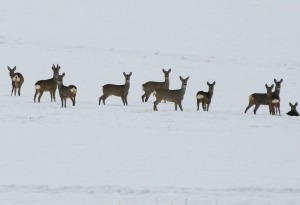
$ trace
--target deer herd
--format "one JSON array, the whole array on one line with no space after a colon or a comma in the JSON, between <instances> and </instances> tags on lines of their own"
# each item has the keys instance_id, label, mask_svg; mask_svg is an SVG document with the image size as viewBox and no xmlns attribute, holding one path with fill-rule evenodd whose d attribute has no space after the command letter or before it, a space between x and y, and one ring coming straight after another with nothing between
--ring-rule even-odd
<instances>
[{"instance_id":1,"label":"deer herd","mask_svg":"<svg viewBox=\"0 0 300 205\"><path fill-rule=\"evenodd\" d=\"M147 102L152 93L156 98L153 104L153 110L158 111L157 106L162 100L174 103L175 111L179 105L180 110L183 111L182 104L182 100L184 99L187 83L189 77L186 78L180 77L182 84L180 89L172 90L169 89L169 77L171 69L168 70L162 69L164 75L165 81L163 82L149 81L141 85L145 94L142 95L142 102ZM63 81L65 74L59 75L60 67L61 66L53 64L52 68L53 72L53 77L45 80L40 80L35 83L35 87L34 102L36 102L36 98L39 93L38 102L40 102L42 96L45 91L50 92L51 102L56 102L55 95L57 88L61 99L61 106L66 108L66 102L67 98L70 98L74 107L77 90L75 85L64 86ZM274 78L275 90L272 91L274 85L269 86L266 84L266 93L254 93L249 96L249 103L245 110L245 113L255 104L254 113L255 115L260 105L268 105L270 115L281 115L280 110L280 92L282 80L278 81ZM127 97L129 92L131 72L127 74L123 72L125 79L125 84L120 85L110 84L103 85L103 95L99 97L99 105L101 104L101 100L105 106L105 100L110 96L116 96L121 97L123 104L127 106L128 104ZM200 102L204 111L208 111L213 95L216 82L211 83L207 82L208 88L208 92L200 91L196 93L197 111L199 111ZM18 96L21 96L21 88L24 82L24 78L22 74L16 71L16 65L13 69L8 66L9 73L12 83L12 88L11 95L16 95L18 89ZM297 101L294 105L290 102L291 110L285 114L292 116L300 116L296 109L297 105Z\"/></svg>"}]
</instances>

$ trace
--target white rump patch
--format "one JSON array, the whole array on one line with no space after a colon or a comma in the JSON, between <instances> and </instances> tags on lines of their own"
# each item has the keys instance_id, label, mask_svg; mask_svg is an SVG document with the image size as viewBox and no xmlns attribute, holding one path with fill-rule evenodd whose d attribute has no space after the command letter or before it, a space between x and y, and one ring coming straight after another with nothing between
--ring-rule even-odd
<instances>
[{"instance_id":1,"label":"white rump patch","mask_svg":"<svg viewBox=\"0 0 300 205\"><path fill-rule=\"evenodd\" d=\"M76 93L77 91L77 89L75 88L73 88L69 91L72 93Z\"/></svg>"},{"instance_id":2,"label":"white rump patch","mask_svg":"<svg viewBox=\"0 0 300 205\"><path fill-rule=\"evenodd\" d=\"M15 82L19 82L21 79L17 76L19 75L15 75L12 80Z\"/></svg>"},{"instance_id":3,"label":"white rump patch","mask_svg":"<svg viewBox=\"0 0 300 205\"><path fill-rule=\"evenodd\" d=\"M273 102L271 103L277 103L281 102L277 99L275 99L271 101Z\"/></svg>"},{"instance_id":4,"label":"white rump patch","mask_svg":"<svg viewBox=\"0 0 300 205\"><path fill-rule=\"evenodd\" d=\"M203 95L199 94L198 96L197 94L197 99L203 99L205 97Z\"/></svg>"},{"instance_id":5,"label":"white rump patch","mask_svg":"<svg viewBox=\"0 0 300 205\"><path fill-rule=\"evenodd\" d=\"M38 90L42 87L40 85L35 85L36 90Z\"/></svg>"},{"instance_id":6,"label":"white rump patch","mask_svg":"<svg viewBox=\"0 0 300 205\"><path fill-rule=\"evenodd\" d=\"M154 89L153 94L155 97L157 93Z\"/></svg>"}]
</instances>

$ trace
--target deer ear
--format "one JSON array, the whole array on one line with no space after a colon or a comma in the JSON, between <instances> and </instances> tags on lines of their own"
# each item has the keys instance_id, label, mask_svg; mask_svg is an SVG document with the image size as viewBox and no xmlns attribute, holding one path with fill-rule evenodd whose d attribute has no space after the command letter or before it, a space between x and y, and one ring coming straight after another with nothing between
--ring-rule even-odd
<instances>
[{"instance_id":1,"label":"deer ear","mask_svg":"<svg viewBox=\"0 0 300 205\"><path fill-rule=\"evenodd\" d=\"M132 72L130 72L129 75L130 77L132 74Z\"/></svg>"},{"instance_id":2,"label":"deer ear","mask_svg":"<svg viewBox=\"0 0 300 205\"><path fill-rule=\"evenodd\" d=\"M62 77L66 76L65 75L65 72L63 72Z\"/></svg>"},{"instance_id":3,"label":"deer ear","mask_svg":"<svg viewBox=\"0 0 300 205\"><path fill-rule=\"evenodd\" d=\"M296 102L295 105L296 106L299 104Z\"/></svg>"},{"instance_id":4,"label":"deer ear","mask_svg":"<svg viewBox=\"0 0 300 205\"><path fill-rule=\"evenodd\" d=\"M16 66L14 66L13 70L16 70Z\"/></svg>"},{"instance_id":5,"label":"deer ear","mask_svg":"<svg viewBox=\"0 0 300 205\"><path fill-rule=\"evenodd\" d=\"M185 79L188 80L190 76L189 76Z\"/></svg>"},{"instance_id":6,"label":"deer ear","mask_svg":"<svg viewBox=\"0 0 300 205\"><path fill-rule=\"evenodd\" d=\"M207 84L209 87L210 84L207 80Z\"/></svg>"},{"instance_id":7,"label":"deer ear","mask_svg":"<svg viewBox=\"0 0 300 205\"><path fill-rule=\"evenodd\" d=\"M164 69L161 70L165 73L167 71Z\"/></svg>"},{"instance_id":8,"label":"deer ear","mask_svg":"<svg viewBox=\"0 0 300 205\"><path fill-rule=\"evenodd\" d=\"M124 72L123 71L123 75L126 76L126 73Z\"/></svg>"},{"instance_id":9,"label":"deer ear","mask_svg":"<svg viewBox=\"0 0 300 205\"><path fill-rule=\"evenodd\" d=\"M217 83L214 81L213 84L214 85Z\"/></svg>"},{"instance_id":10,"label":"deer ear","mask_svg":"<svg viewBox=\"0 0 300 205\"><path fill-rule=\"evenodd\" d=\"M180 76L180 80L183 80L182 76Z\"/></svg>"},{"instance_id":11,"label":"deer ear","mask_svg":"<svg viewBox=\"0 0 300 205\"><path fill-rule=\"evenodd\" d=\"M171 68L169 68L168 73L172 72L171 71Z\"/></svg>"},{"instance_id":12,"label":"deer ear","mask_svg":"<svg viewBox=\"0 0 300 205\"><path fill-rule=\"evenodd\" d=\"M290 102L289 103L289 104L292 108L292 103Z\"/></svg>"},{"instance_id":13,"label":"deer ear","mask_svg":"<svg viewBox=\"0 0 300 205\"><path fill-rule=\"evenodd\" d=\"M10 72L11 69L8 65L7 67Z\"/></svg>"},{"instance_id":14,"label":"deer ear","mask_svg":"<svg viewBox=\"0 0 300 205\"><path fill-rule=\"evenodd\" d=\"M283 80L283 79L281 79L280 81L282 84Z\"/></svg>"},{"instance_id":15,"label":"deer ear","mask_svg":"<svg viewBox=\"0 0 300 205\"><path fill-rule=\"evenodd\" d=\"M273 83L271 86L272 90L274 86L274 85Z\"/></svg>"}]
</instances>

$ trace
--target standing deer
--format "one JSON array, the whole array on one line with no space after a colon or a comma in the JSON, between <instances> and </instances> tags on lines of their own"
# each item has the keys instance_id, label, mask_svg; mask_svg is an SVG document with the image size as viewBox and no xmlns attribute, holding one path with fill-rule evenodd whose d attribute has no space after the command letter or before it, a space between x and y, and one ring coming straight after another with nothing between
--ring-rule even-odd
<instances>
[{"instance_id":1,"label":"standing deer","mask_svg":"<svg viewBox=\"0 0 300 205\"><path fill-rule=\"evenodd\" d=\"M272 94L272 107L274 111L274 113L269 112L271 113L269 114L277 114L277 112L280 116L280 96L279 96L280 94L281 84L283 81L283 79L282 79L279 81L278 82L275 78L274 80L275 85L275 89L273 93Z\"/></svg>"},{"instance_id":2,"label":"standing deer","mask_svg":"<svg viewBox=\"0 0 300 205\"><path fill-rule=\"evenodd\" d=\"M16 96L16 92L18 88L18 95L19 97L21 93L21 89L23 82L24 84L24 79L21 73L15 73L16 69L16 65L12 70L8 65L9 74L11 78L12 82L12 86L11 97L14 91L14 95Z\"/></svg>"},{"instance_id":3,"label":"standing deer","mask_svg":"<svg viewBox=\"0 0 300 205\"><path fill-rule=\"evenodd\" d=\"M215 81L212 83L207 82L208 87L209 87L208 91L209 92L199 91L196 96L197 100L197 111L199 111L199 107L200 103L202 103L202 107L204 111L208 111L209 109L209 108L213 94L214 91L214 87L216 83Z\"/></svg>"},{"instance_id":4,"label":"standing deer","mask_svg":"<svg viewBox=\"0 0 300 205\"><path fill-rule=\"evenodd\" d=\"M62 73L64 74L58 76L58 80L57 81L59 93L61 100L62 108L65 107L66 109L66 99L69 98L71 99L73 107L74 105L75 107L75 100L77 91L77 87L73 85L71 85L67 86L63 85L63 79L65 75L65 73Z\"/></svg>"},{"instance_id":5,"label":"standing deer","mask_svg":"<svg viewBox=\"0 0 300 205\"><path fill-rule=\"evenodd\" d=\"M40 101L40 100L45 90L50 92L51 102L54 100L54 102L56 101L55 98L55 94L57 87L57 79L59 74L60 66L58 65L55 67L54 63L52 67L53 73L53 78L46 80L40 80L35 83L35 87L36 91L34 97L34 102L36 102L36 97L39 92L38 101L39 103Z\"/></svg>"},{"instance_id":6,"label":"standing deer","mask_svg":"<svg viewBox=\"0 0 300 205\"><path fill-rule=\"evenodd\" d=\"M290 116L299 116L299 114L297 110L296 109L296 108L298 104L297 101L294 105L290 102L289 104L291 108L292 109L288 112L286 114Z\"/></svg>"},{"instance_id":7,"label":"standing deer","mask_svg":"<svg viewBox=\"0 0 300 205\"><path fill-rule=\"evenodd\" d=\"M101 102L102 99L105 106L105 102L106 98L112 95L116 96L121 97L122 101L124 105L128 105L127 98L130 86L130 78L132 74L132 72L131 72L128 74L127 75L124 71L123 74L125 78L125 84L121 85L107 84L103 86L103 94L99 99L99 106Z\"/></svg>"},{"instance_id":8,"label":"standing deer","mask_svg":"<svg viewBox=\"0 0 300 205\"><path fill-rule=\"evenodd\" d=\"M269 105L269 110L272 115L274 112L274 108L273 110L271 99L272 101L272 90L274 86L273 83L270 87L266 84L265 83L266 90L267 88L267 93L254 93L249 96L249 104L245 110L245 114L246 113L248 109L254 105L255 105L254 112L255 115L256 113L256 112L260 105Z\"/></svg>"},{"instance_id":9,"label":"standing deer","mask_svg":"<svg viewBox=\"0 0 300 205\"><path fill-rule=\"evenodd\" d=\"M171 69L170 68L167 72L165 69L162 69L163 72L165 77L165 81L163 82L157 82L151 81L147 82L142 85L143 89L144 93L145 92L142 96L142 100L143 102L147 102L149 97L154 90L161 88L169 89L169 75L171 71Z\"/></svg>"},{"instance_id":10,"label":"standing deer","mask_svg":"<svg viewBox=\"0 0 300 205\"><path fill-rule=\"evenodd\" d=\"M186 89L188 79L190 78L188 77L185 79L183 79L180 75L180 81L181 79L182 83L181 89L175 90L170 90L165 88L161 88L154 90L153 94L155 95L156 99L154 102L154 111L158 111L157 106L162 100L168 101L170 102L174 102L175 106L175 110L177 111L177 104L182 112L183 111L182 106L182 100L183 100Z\"/></svg>"}]
</instances>

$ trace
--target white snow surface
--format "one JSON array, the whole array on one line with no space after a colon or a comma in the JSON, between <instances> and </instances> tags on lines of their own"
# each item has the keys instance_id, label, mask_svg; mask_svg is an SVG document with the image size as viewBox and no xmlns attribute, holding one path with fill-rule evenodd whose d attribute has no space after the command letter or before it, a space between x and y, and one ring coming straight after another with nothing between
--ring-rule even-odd
<instances>
[{"instance_id":1,"label":"white snow surface","mask_svg":"<svg viewBox=\"0 0 300 205\"><path fill-rule=\"evenodd\" d=\"M147 0L92 0L14 1L2 0L0 10L1 15L0 52L0 114L0 204L88 205L166 205L295 205L300 204L300 118L285 115L290 109L288 103L300 102L299 82L300 66L300 28L298 24L300 17L300 0L280 0L229 0L225 1L205 0L167 0L161 1ZM142 84L148 81L163 81L162 68L171 68L170 79L170 89L178 89L181 85L179 77L190 77L183 102L183 112L174 110L174 103L159 103L157 112L152 111L155 97L151 96L147 103L142 102ZM52 64L61 66L60 73L65 72L64 85L75 84L78 89L75 108L68 99L66 109L61 108L60 98L56 92L56 102L51 103L49 92L45 92L40 103L33 103L35 81L52 78ZM272 85L274 78L283 80L281 91L281 116L269 116L268 106L261 106L254 116L252 107L245 115L249 95L254 92L266 93L265 84ZM106 101L106 105L97 105L104 83L124 84L123 72L132 72L127 106L123 106L121 98L111 96ZM196 93L200 90L208 91L207 81L216 81L215 90L209 112L196 111ZM7 67L17 66L17 72L21 72L25 79L20 97L10 96L11 84Z\"/></svg>"}]
</instances>

